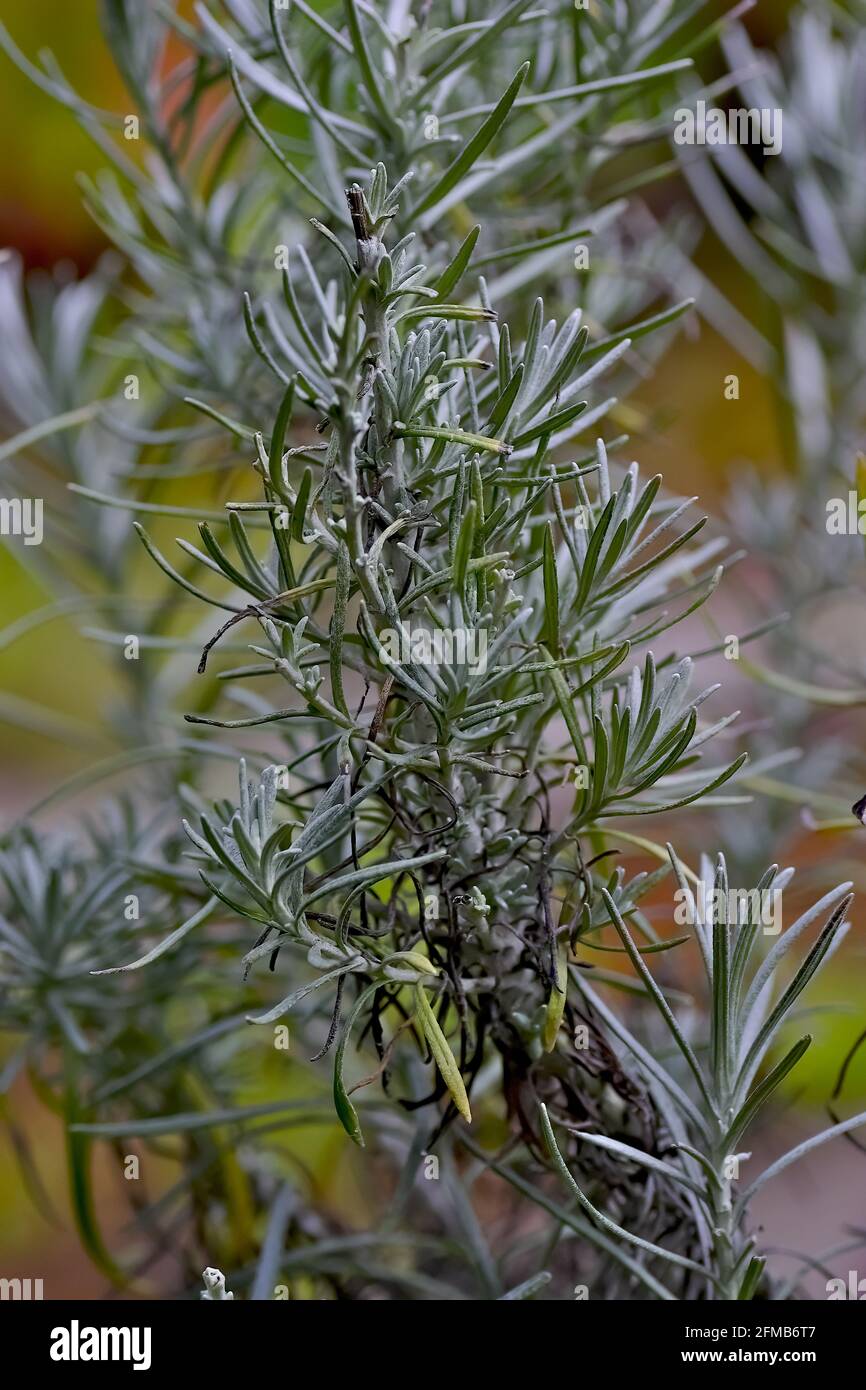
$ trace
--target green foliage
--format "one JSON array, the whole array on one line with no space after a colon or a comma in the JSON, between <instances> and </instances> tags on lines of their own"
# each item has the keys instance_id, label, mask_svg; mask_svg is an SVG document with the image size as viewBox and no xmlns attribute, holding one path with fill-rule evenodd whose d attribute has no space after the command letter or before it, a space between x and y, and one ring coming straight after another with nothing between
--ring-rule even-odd
<instances>
[{"instance_id":1,"label":"green foliage","mask_svg":"<svg viewBox=\"0 0 866 1390\"><path fill-rule=\"evenodd\" d=\"M674 1160L665 1162L602 1134L575 1131L580 1140L677 1182L690 1196L701 1248L700 1260L687 1260L677 1252L645 1241L596 1209L582 1191L561 1156L547 1112L542 1106L542 1125L548 1150L567 1185L600 1229L648 1252L654 1259L701 1276L690 1297L751 1298L759 1291L765 1260L753 1255L756 1239L747 1235L746 1220L751 1197L768 1181L815 1147L866 1124L866 1112L837 1124L795 1147L738 1190L739 1168L752 1157L738 1150L755 1118L808 1049L813 1038L806 1034L757 1082L779 1032L804 990L847 933L846 913L853 899L847 882L826 895L790 925L754 969L752 959L763 919L747 896L731 898L725 856L719 855L714 874L704 891L691 889L671 847L670 857L703 962L709 993L709 1037L689 1041L669 1002L646 965L619 909L603 889L603 898L624 947L679 1054L681 1066L659 1064L620 1022L615 1027L620 1048L646 1076L668 1123ZM816 920L825 922L798 968L783 986L781 968L793 945ZM781 894L792 873L773 866L761 877L755 895ZM602 1007L590 983L575 970L575 983L590 1007Z\"/></svg>"}]
</instances>

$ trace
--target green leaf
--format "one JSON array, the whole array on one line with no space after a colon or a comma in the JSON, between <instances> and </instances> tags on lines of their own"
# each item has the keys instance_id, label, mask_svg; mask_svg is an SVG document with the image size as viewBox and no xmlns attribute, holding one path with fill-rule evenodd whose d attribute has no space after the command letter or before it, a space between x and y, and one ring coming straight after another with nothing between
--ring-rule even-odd
<instances>
[{"instance_id":1,"label":"green leaf","mask_svg":"<svg viewBox=\"0 0 866 1390\"><path fill-rule=\"evenodd\" d=\"M484 1151L476 1147L466 1135L462 1140L464 1146L493 1172L513 1186L520 1194L553 1217L558 1224L574 1232L583 1240L600 1249L612 1260L628 1271L636 1280L654 1293L658 1297L667 1301L673 1301L674 1297L641 1263L632 1259L622 1247L621 1243L610 1239L596 1226L571 1210L554 1202L542 1189L531 1183L510 1165L495 1161Z\"/></svg>"},{"instance_id":2,"label":"green leaf","mask_svg":"<svg viewBox=\"0 0 866 1390\"><path fill-rule=\"evenodd\" d=\"M147 551L157 564L176 584L207 604L234 613L240 613L244 611L242 606L211 597L188 580L171 566L152 541L147 533L139 523L133 521L133 526Z\"/></svg>"},{"instance_id":3,"label":"green leaf","mask_svg":"<svg viewBox=\"0 0 866 1390\"><path fill-rule=\"evenodd\" d=\"M21 432L4 441L0 447L0 462L27 448L31 445L56 433L76 428L94 419L102 408L102 402L96 401L84 406L55 416Z\"/></svg>"},{"instance_id":4,"label":"green leaf","mask_svg":"<svg viewBox=\"0 0 866 1390\"><path fill-rule=\"evenodd\" d=\"M291 380L262 340L256 324L251 300L248 293L244 291L243 300L243 309L245 325L249 339L254 349L265 364L282 383L288 386L292 384Z\"/></svg>"},{"instance_id":5,"label":"green leaf","mask_svg":"<svg viewBox=\"0 0 866 1390\"><path fill-rule=\"evenodd\" d=\"M589 361L627 339L633 341L678 318L695 304L694 298L688 298L666 310L636 322L609 336L594 342L584 353L585 360Z\"/></svg>"},{"instance_id":6,"label":"green leaf","mask_svg":"<svg viewBox=\"0 0 866 1390\"><path fill-rule=\"evenodd\" d=\"M769 687L819 705L846 707L866 704L866 688L857 688L849 690L820 686L800 680L755 664L745 658L741 658L740 666L744 673L753 679Z\"/></svg>"},{"instance_id":7,"label":"green leaf","mask_svg":"<svg viewBox=\"0 0 866 1390\"><path fill-rule=\"evenodd\" d=\"M463 275L471 258L481 230L480 225L475 225L469 232L451 261L433 286L436 293L436 302L441 304L456 287Z\"/></svg>"},{"instance_id":8,"label":"green leaf","mask_svg":"<svg viewBox=\"0 0 866 1390\"><path fill-rule=\"evenodd\" d=\"M295 379L293 378L286 389L280 404L271 437L268 460L269 477L275 494L286 501L285 485L282 472L282 459L285 436L292 418L295 389Z\"/></svg>"},{"instance_id":9,"label":"green leaf","mask_svg":"<svg viewBox=\"0 0 866 1390\"><path fill-rule=\"evenodd\" d=\"M168 1067L174 1067L185 1058L227 1033L243 1028L245 1019L244 1014L234 1014L216 1021L190 1035L184 1037L155 1055L151 1056L127 1073L102 1085L94 1092L93 1099L98 1103L110 1099L139 1084L139 1082L157 1074Z\"/></svg>"},{"instance_id":10,"label":"green leaf","mask_svg":"<svg viewBox=\"0 0 866 1390\"><path fill-rule=\"evenodd\" d=\"M298 542L303 541L308 502L312 487L312 471L308 466L305 470L297 495L296 503L292 512L290 531L292 539Z\"/></svg>"},{"instance_id":11,"label":"green leaf","mask_svg":"<svg viewBox=\"0 0 866 1390\"><path fill-rule=\"evenodd\" d=\"M672 1264L695 1271L706 1277L711 1277L709 1271L695 1261L633 1234L613 1221L591 1203L573 1177L558 1148L546 1107L542 1102L540 1110L542 1133L548 1153L561 1177L582 1208L604 1231L663 1259Z\"/></svg>"},{"instance_id":12,"label":"green leaf","mask_svg":"<svg viewBox=\"0 0 866 1390\"><path fill-rule=\"evenodd\" d=\"M75 1059L71 1049L65 1049L64 1075L65 1079L64 1108L66 1154L71 1204L77 1229L84 1250L103 1275L118 1289L129 1282L106 1249L99 1225L93 1194L92 1145L77 1122L80 1111L80 1103L75 1088Z\"/></svg>"},{"instance_id":13,"label":"green leaf","mask_svg":"<svg viewBox=\"0 0 866 1390\"><path fill-rule=\"evenodd\" d=\"M272 1024L289 1012L302 1000L325 985L358 968L365 964L364 958L360 956L324 973L311 982L293 991L264 1014L247 1016L247 1022L254 1024Z\"/></svg>"},{"instance_id":14,"label":"green leaf","mask_svg":"<svg viewBox=\"0 0 866 1390\"><path fill-rule=\"evenodd\" d=\"M332 692L334 702L344 715L349 716L349 711L343 687L342 670L342 649L345 626L346 609L350 590L351 572L350 556L346 544L340 541L337 556L336 581L334 608L330 626L330 641L329 656Z\"/></svg>"},{"instance_id":15,"label":"green leaf","mask_svg":"<svg viewBox=\"0 0 866 1390\"><path fill-rule=\"evenodd\" d=\"M238 55L238 61L242 71L262 89L294 109L306 109L310 116L334 142L349 154L353 161L366 165L367 161L363 153L343 132L347 130L362 139L367 138L369 133L365 128L342 114L329 111L315 97L306 84L287 44L278 18L277 0L269 0L268 7L271 26L279 53L291 76L295 91L286 88L284 83L277 84L270 70L265 69L241 49ZM206 12L202 17L202 23L223 33Z\"/></svg>"},{"instance_id":16,"label":"green leaf","mask_svg":"<svg viewBox=\"0 0 866 1390\"><path fill-rule=\"evenodd\" d=\"M475 306L447 303L437 300L432 303L428 302L409 308L398 315L396 323L414 322L430 318L474 322L489 322L495 320L496 315L493 311Z\"/></svg>"},{"instance_id":17,"label":"green leaf","mask_svg":"<svg viewBox=\"0 0 866 1390\"><path fill-rule=\"evenodd\" d=\"M67 487L70 492L88 499L101 506L151 515L179 517L228 524L228 516L224 513L201 509L140 501L128 498L115 497L75 483L68 483ZM253 439L255 433L251 431L247 437Z\"/></svg>"},{"instance_id":18,"label":"green leaf","mask_svg":"<svg viewBox=\"0 0 866 1390\"><path fill-rule=\"evenodd\" d=\"M550 680L559 708L567 727L578 762L585 766L587 762L585 747L574 705L574 697L564 675L555 665L555 653L547 652L551 659Z\"/></svg>"},{"instance_id":19,"label":"green leaf","mask_svg":"<svg viewBox=\"0 0 866 1390\"><path fill-rule=\"evenodd\" d=\"M414 990L417 1015L439 1071L460 1114L470 1124L472 1118L466 1089L456 1061L430 1004L422 984L417 983Z\"/></svg>"},{"instance_id":20,"label":"green leaf","mask_svg":"<svg viewBox=\"0 0 866 1390\"><path fill-rule=\"evenodd\" d=\"M798 1041L752 1092L735 1117L723 1142L723 1152L731 1152L758 1112L788 1074L799 1061L811 1045L812 1037L807 1034Z\"/></svg>"},{"instance_id":21,"label":"green leaf","mask_svg":"<svg viewBox=\"0 0 866 1390\"><path fill-rule=\"evenodd\" d=\"M509 415L518 394L524 378L525 369L522 361L516 368L510 380L495 402L491 410L487 426L491 434L497 434L504 425Z\"/></svg>"},{"instance_id":22,"label":"green leaf","mask_svg":"<svg viewBox=\"0 0 866 1390\"><path fill-rule=\"evenodd\" d=\"M514 437L511 442L514 449L521 448L542 437L556 434L565 428L586 409L587 402L582 401L563 408Z\"/></svg>"},{"instance_id":23,"label":"green leaf","mask_svg":"<svg viewBox=\"0 0 866 1390\"><path fill-rule=\"evenodd\" d=\"M527 61L520 68L490 115L479 128L433 186L411 209L407 216L410 222L421 214L429 211L444 199L474 165L503 125L531 66Z\"/></svg>"},{"instance_id":24,"label":"green leaf","mask_svg":"<svg viewBox=\"0 0 866 1390\"><path fill-rule=\"evenodd\" d=\"M648 994L655 1004L694 1077L709 1112L713 1114L714 1108L703 1072L692 1049L672 1012L668 1003L643 960L614 901L606 889L601 888L601 895L612 922L625 946L634 967L644 984Z\"/></svg>"},{"instance_id":25,"label":"green leaf","mask_svg":"<svg viewBox=\"0 0 866 1390\"><path fill-rule=\"evenodd\" d=\"M866 1125L866 1112L862 1112L852 1118L828 1128L798 1145L773 1163L751 1183L738 1200L737 1205L738 1212L745 1210L754 1195L762 1186L809 1152L834 1139Z\"/></svg>"},{"instance_id":26,"label":"green leaf","mask_svg":"<svg viewBox=\"0 0 866 1390\"><path fill-rule=\"evenodd\" d=\"M760 1029L741 1067L741 1073L746 1076L750 1075L752 1068L758 1063L790 1009L818 969L833 943L838 932L843 928L846 914L853 900L853 894L847 896L834 911L822 931Z\"/></svg>"},{"instance_id":27,"label":"green leaf","mask_svg":"<svg viewBox=\"0 0 866 1390\"><path fill-rule=\"evenodd\" d=\"M528 9L533 0L513 0L500 14L484 22L479 32L469 37L465 43L459 46L446 58L425 74L425 80L415 99L419 99L428 92L436 88L446 76L457 68L466 64L479 54L489 54L495 41L504 30L512 26L524 10Z\"/></svg>"},{"instance_id":28,"label":"green leaf","mask_svg":"<svg viewBox=\"0 0 866 1390\"><path fill-rule=\"evenodd\" d=\"M359 884L372 884L397 874L405 873L415 868L439 861L448 856L448 851L444 848L409 857L400 857L361 867L348 873L330 878L314 887L301 900L301 910L305 910L322 896L352 888Z\"/></svg>"},{"instance_id":29,"label":"green leaf","mask_svg":"<svg viewBox=\"0 0 866 1390\"><path fill-rule=\"evenodd\" d=\"M395 123L385 94L371 60L355 0L344 0L344 4L349 32L358 66L365 86L386 129L390 129Z\"/></svg>"},{"instance_id":30,"label":"green leaf","mask_svg":"<svg viewBox=\"0 0 866 1390\"><path fill-rule=\"evenodd\" d=\"M753 1256L749 1262L737 1297L739 1301L748 1301L752 1300L760 1282L766 1263L766 1257Z\"/></svg>"},{"instance_id":31,"label":"green leaf","mask_svg":"<svg viewBox=\"0 0 866 1390\"><path fill-rule=\"evenodd\" d=\"M748 759L748 753L743 753L731 764L720 773L691 794L672 801L651 805L633 804L619 810L610 808L605 809L605 817L615 817L652 814L683 808L707 797L732 778Z\"/></svg>"},{"instance_id":32,"label":"green leaf","mask_svg":"<svg viewBox=\"0 0 866 1390\"><path fill-rule=\"evenodd\" d=\"M703 1188L683 1171L645 1151L604 1135L582 1130L572 1131L580 1144L586 1142L622 1157L628 1162L636 1164L678 1183L699 1195L703 1195Z\"/></svg>"},{"instance_id":33,"label":"green leaf","mask_svg":"<svg viewBox=\"0 0 866 1390\"><path fill-rule=\"evenodd\" d=\"M340 239L323 223L313 216L309 221L323 237L334 247L353 279L357 278L357 271L348 252Z\"/></svg>"},{"instance_id":34,"label":"green leaf","mask_svg":"<svg viewBox=\"0 0 866 1390\"><path fill-rule=\"evenodd\" d=\"M551 989L547 1005L542 1032L542 1044L545 1051L550 1052L554 1049L564 1013L568 975L567 967L568 951L568 938L564 937L559 943L557 953L556 983Z\"/></svg>"},{"instance_id":35,"label":"green leaf","mask_svg":"<svg viewBox=\"0 0 866 1390\"><path fill-rule=\"evenodd\" d=\"M683 1116L709 1143L706 1125L701 1113L667 1068L659 1062L653 1053L643 1046L587 982L585 972L574 971L573 978L587 1001L603 1020L614 1036L620 1039L646 1074L672 1099ZM594 976L598 980L601 972L595 971Z\"/></svg>"},{"instance_id":36,"label":"green leaf","mask_svg":"<svg viewBox=\"0 0 866 1390\"><path fill-rule=\"evenodd\" d=\"M106 975L137 970L149 964L167 952L210 915L216 905L216 899L211 897L200 909L149 951L129 964L89 972L93 975Z\"/></svg>"},{"instance_id":37,"label":"green leaf","mask_svg":"<svg viewBox=\"0 0 866 1390\"><path fill-rule=\"evenodd\" d=\"M744 1028L767 981L802 934L821 914L836 907L841 899L847 895L854 885L847 879L814 903L778 938L754 974L742 1005L741 1017Z\"/></svg>"},{"instance_id":38,"label":"green leaf","mask_svg":"<svg viewBox=\"0 0 866 1390\"><path fill-rule=\"evenodd\" d=\"M581 227L567 230L531 241L518 244L477 257L474 265L476 269L510 259L521 259L538 252L542 252L592 234L592 227Z\"/></svg>"},{"instance_id":39,"label":"green leaf","mask_svg":"<svg viewBox=\"0 0 866 1390\"><path fill-rule=\"evenodd\" d=\"M317 203L329 209L332 213L336 212L327 199L286 156L257 117L243 91L233 57L229 52L228 59L230 76L235 93L247 123L256 135L289 176L309 193Z\"/></svg>"},{"instance_id":40,"label":"green leaf","mask_svg":"<svg viewBox=\"0 0 866 1390\"><path fill-rule=\"evenodd\" d=\"M289 1100L203 1111L193 1111L154 1117L132 1116L126 1120L96 1123L77 1123L69 1127L75 1133L107 1138L152 1137L177 1134L209 1129L227 1124L240 1124L247 1120L272 1116L287 1115L286 1127L293 1123L321 1123L322 1111L313 1112L317 1101L306 1100ZM288 1117L293 1113L298 1113L299 1119L293 1122Z\"/></svg>"},{"instance_id":41,"label":"green leaf","mask_svg":"<svg viewBox=\"0 0 866 1390\"><path fill-rule=\"evenodd\" d=\"M586 605L594 582L600 553L609 529L616 503L615 493L610 498L593 527L584 558L579 583L573 605L575 611L580 614Z\"/></svg>"},{"instance_id":42,"label":"green leaf","mask_svg":"<svg viewBox=\"0 0 866 1390\"><path fill-rule=\"evenodd\" d=\"M414 427L406 425L400 421L395 421L392 427L392 433L399 438L413 438L442 440L485 452L506 456L512 452L512 445L498 440L460 430L456 428L434 426L424 427Z\"/></svg>"},{"instance_id":43,"label":"green leaf","mask_svg":"<svg viewBox=\"0 0 866 1390\"><path fill-rule=\"evenodd\" d=\"M545 620L540 639L542 645L555 654L560 650L560 627L559 590L556 561L556 552L552 524L548 522L545 529L543 544L543 580L545 611Z\"/></svg>"},{"instance_id":44,"label":"green leaf","mask_svg":"<svg viewBox=\"0 0 866 1390\"><path fill-rule=\"evenodd\" d=\"M453 584L455 590L463 601L465 597L466 585L469 561L473 551L477 512L477 504L474 499L469 502L459 528L452 564Z\"/></svg>"},{"instance_id":45,"label":"green leaf","mask_svg":"<svg viewBox=\"0 0 866 1390\"><path fill-rule=\"evenodd\" d=\"M381 986L378 982L372 984L362 991L351 1012L344 1029L335 1054L333 1086L334 1103L339 1120L349 1137L361 1148L365 1148L365 1142L356 1110L348 1095L343 1077L344 1057L347 1044L353 1027L363 1009L376 992Z\"/></svg>"}]
</instances>

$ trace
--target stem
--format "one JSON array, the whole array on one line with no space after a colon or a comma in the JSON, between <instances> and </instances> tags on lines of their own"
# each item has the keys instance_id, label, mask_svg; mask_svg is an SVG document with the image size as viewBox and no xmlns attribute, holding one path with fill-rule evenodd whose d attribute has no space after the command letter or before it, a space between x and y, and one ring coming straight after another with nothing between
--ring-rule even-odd
<instances>
[{"instance_id":1,"label":"stem","mask_svg":"<svg viewBox=\"0 0 866 1390\"><path fill-rule=\"evenodd\" d=\"M707 1182L707 1195L712 1217L713 1252L715 1260L715 1271L721 1290L719 1297L726 1301L737 1301L742 1278L741 1259L743 1252L743 1241L734 1210L732 1198L732 1178L729 1174L735 1156L725 1150L725 1127L714 1118L711 1163L717 1180Z\"/></svg>"}]
</instances>

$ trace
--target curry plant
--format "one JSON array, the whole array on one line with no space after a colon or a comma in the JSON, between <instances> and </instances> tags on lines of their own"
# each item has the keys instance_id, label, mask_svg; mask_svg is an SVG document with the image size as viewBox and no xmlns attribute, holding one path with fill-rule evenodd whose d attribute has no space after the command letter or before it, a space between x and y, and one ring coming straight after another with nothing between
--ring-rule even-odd
<instances>
[{"instance_id":1,"label":"curry plant","mask_svg":"<svg viewBox=\"0 0 866 1390\"><path fill-rule=\"evenodd\" d=\"M206 641L198 667L205 674L227 632L257 623L252 664L225 670L226 699L247 709L239 718L189 714L191 721L232 730L281 725L283 754L253 785L241 764L239 799L185 825L208 894L255 927L242 967L287 961L291 990L251 1021L270 1026L298 1007L323 1024L318 1055L332 1051L335 1115L354 1141L364 1144L364 1124L350 1096L347 1066L353 1031L370 1032L390 1095L413 1108L448 1102L428 1139L455 1114L470 1124L473 1087L491 1057L498 1057L506 1093L530 1080L520 1119L532 1093L587 1110L580 1083L562 1074L561 1027L569 1019L568 954L610 920L604 893L631 914L658 876L600 872L582 848L603 823L713 800L743 761L704 766L702 750L734 717L705 722L698 714L715 689L694 690L690 659L655 661L648 643L712 596L722 540L697 541L704 519L688 522L689 502L662 497L659 477L643 482L633 463L614 485L604 444L564 465L550 455L579 434L587 402L579 398L623 348L590 346L576 314L558 327L536 302L525 339L513 341L480 283L477 306L454 299L452 290L469 259L464 249L433 280L410 256L411 240L388 241L399 194L378 165L366 189L349 187L355 243L345 247L323 223L322 236L339 253L340 280L314 283L322 319L310 322L288 293L294 333L278 343L289 363L307 348L306 370L290 380L267 440L254 432L262 501L228 503L232 552L202 523L203 549L181 547L247 597L231 601L183 579L202 600L231 613ZM284 447L297 401L311 409L326 446ZM246 519L264 514L272 532L270 554L260 552ZM419 1045L431 1068L417 1095L407 1055ZM417 634L463 639L462 653L443 657ZM276 676L287 696L269 700L246 689ZM142 527L138 529L156 563L182 579ZM198 922L195 918L164 942L168 950ZM557 816L552 783L569 787ZM664 947L641 917L650 948ZM624 1095L641 1086L623 1072Z\"/></svg>"},{"instance_id":2,"label":"curry plant","mask_svg":"<svg viewBox=\"0 0 866 1390\"><path fill-rule=\"evenodd\" d=\"M633 464L613 487L604 446L563 466L552 453L583 431L584 393L622 349L589 346L577 313L559 327L536 302L525 341L514 340L489 305L452 302L452 288L468 259L464 248L436 278L412 259L409 238L387 245L399 195L378 165L366 190L350 187L355 243L347 248L323 225L323 237L341 251L341 281L316 286L323 321L305 319L292 298L295 335L280 344L289 361L308 350L304 373L290 380L267 443L256 435L262 502L231 504L233 556L203 523L199 563L247 593L246 604L196 593L233 614L206 643L198 669L204 671L224 632L256 621L263 636L250 647L258 662L226 672L226 698L251 710L239 718L187 717L234 730L284 723L287 757L283 790L276 765L253 791L242 772L238 806L189 830L209 891L262 927L244 964L299 946L320 974L313 984L336 988L335 1022L347 975L361 978L374 1018L407 979L440 1076L437 1085L468 1118L464 1081L429 1013L426 989L458 1012L462 1068L479 1069L487 1035L504 1050L518 1002L524 1048L555 1043L562 952L589 927L595 891L580 846L600 818L656 813L711 796L743 761L704 767L700 752L732 718L699 723L699 709L714 691L692 689L690 660L626 664L676 620L661 604L692 610L708 599L718 580L718 541L692 545L704 521L687 522L688 505L660 498L658 477L642 484ZM312 407L327 441L319 457L302 444L303 474L284 443L295 397ZM265 513L273 531L271 560L257 554L243 518ZM549 784L564 775L575 792L559 827L554 823ZM340 1046L334 1087L341 1119L357 1140L361 1128L345 1097ZM248 695L244 683L273 674L288 693L281 702ZM425 649L437 632L467 649L446 660ZM273 815L278 801L300 816L299 826ZM142 529L142 539L159 565L172 569ZM513 943L498 938L506 915ZM296 1001L294 990L266 1021Z\"/></svg>"},{"instance_id":3,"label":"curry plant","mask_svg":"<svg viewBox=\"0 0 866 1390\"><path fill-rule=\"evenodd\" d=\"M772 866L749 893L730 892L726 858L719 854L714 870L705 858L699 879L692 888L671 846L667 846L688 920L692 925L708 986L707 1031L691 1035L656 981L613 898L602 889L603 900L624 947L673 1044L670 1061L660 1061L609 1010L582 972L574 970L575 984L590 1008L609 1024L621 1053L630 1058L651 1085L668 1126L668 1144L659 1156L596 1131L570 1129L582 1144L608 1151L626 1165L636 1165L676 1183L687 1196L696 1217L699 1239L693 1255L685 1255L630 1231L592 1204L562 1156L548 1110L542 1106L542 1125L548 1150L567 1187L598 1229L649 1257L633 1272L653 1295L667 1300L677 1296L685 1279L691 1298L751 1299L761 1287L766 1262L748 1228L748 1205L762 1186L814 1148L866 1124L866 1111L814 1135L751 1177L751 1153L741 1151L752 1123L812 1045L812 1035L805 1033L769 1068L766 1064L802 993L843 940L850 926L845 917L852 901L849 882L839 885L798 917L757 961L753 958L762 933L782 928L757 906L771 895L781 895L793 872ZM796 967L784 973L794 944L816 924L815 939Z\"/></svg>"}]
</instances>

